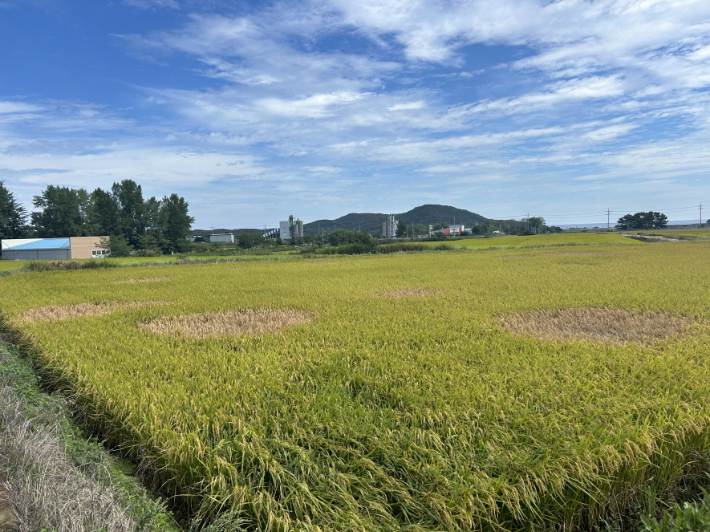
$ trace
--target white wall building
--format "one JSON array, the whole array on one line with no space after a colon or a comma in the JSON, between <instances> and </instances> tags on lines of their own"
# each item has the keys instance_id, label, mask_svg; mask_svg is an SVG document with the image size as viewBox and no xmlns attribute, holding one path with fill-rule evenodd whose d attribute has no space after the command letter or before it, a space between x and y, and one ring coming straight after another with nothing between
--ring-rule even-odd
<instances>
[{"instance_id":1,"label":"white wall building","mask_svg":"<svg viewBox=\"0 0 710 532\"><path fill-rule=\"evenodd\" d=\"M392 238L396 237L397 225L394 214L390 214L387 219L382 225L382 235L385 237Z\"/></svg>"},{"instance_id":2,"label":"white wall building","mask_svg":"<svg viewBox=\"0 0 710 532\"><path fill-rule=\"evenodd\" d=\"M299 219L294 219L292 214L287 221L280 221L280 236L281 240L284 240L294 238L303 238L303 222Z\"/></svg>"},{"instance_id":3,"label":"white wall building","mask_svg":"<svg viewBox=\"0 0 710 532\"><path fill-rule=\"evenodd\" d=\"M226 243L234 243L235 241L234 234L230 233L226 233L224 234L214 234L210 235L210 242L213 243L217 242Z\"/></svg>"}]
</instances>

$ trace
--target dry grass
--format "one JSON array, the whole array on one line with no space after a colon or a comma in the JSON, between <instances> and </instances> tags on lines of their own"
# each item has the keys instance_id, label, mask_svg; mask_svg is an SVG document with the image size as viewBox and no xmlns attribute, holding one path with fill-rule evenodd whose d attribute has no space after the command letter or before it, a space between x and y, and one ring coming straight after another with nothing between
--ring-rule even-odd
<instances>
[{"instance_id":1,"label":"dry grass","mask_svg":"<svg viewBox=\"0 0 710 532\"><path fill-rule=\"evenodd\" d=\"M129 517L117 493L86 474L73 464L65 452L60 429L57 425L34 426L24 406L9 387L1 387L0 392L0 472L6 479L0 490L0 499L6 498L5 507L0 502L0 532L38 532L49 529L58 532L92 532L100 530L127 532L135 530L137 523Z\"/></svg>"},{"instance_id":2,"label":"dry grass","mask_svg":"<svg viewBox=\"0 0 710 532\"><path fill-rule=\"evenodd\" d=\"M165 276L159 276L156 277L128 279L120 281L116 281L114 284L137 283L158 282L172 279L171 277Z\"/></svg>"},{"instance_id":3,"label":"dry grass","mask_svg":"<svg viewBox=\"0 0 710 532\"><path fill-rule=\"evenodd\" d=\"M682 317L660 312L634 312L622 309L602 308L574 308L557 310L539 310L531 312L508 315L499 318L499 323L504 330L516 334L536 337L545 340L584 340L608 344L623 344L633 342L647 344L671 336L683 334L689 329L693 322L692 318Z\"/></svg>"},{"instance_id":4,"label":"dry grass","mask_svg":"<svg viewBox=\"0 0 710 532\"><path fill-rule=\"evenodd\" d=\"M420 297L432 295L439 293L439 291L429 289L421 288L408 288L402 289L390 290L379 293L378 297L393 299L400 299L416 297Z\"/></svg>"},{"instance_id":5,"label":"dry grass","mask_svg":"<svg viewBox=\"0 0 710 532\"><path fill-rule=\"evenodd\" d=\"M0 487L0 532L15 532L19 530L19 524L15 516L10 499L10 493L4 488Z\"/></svg>"},{"instance_id":6,"label":"dry grass","mask_svg":"<svg viewBox=\"0 0 710 532\"><path fill-rule=\"evenodd\" d=\"M96 303L84 303L73 305L65 305L42 307L26 311L20 317L21 320L27 322L37 322L39 321L50 322L80 317L95 316L101 316L118 310L130 308L136 308L153 305L163 304L165 302L157 301L142 301L138 302L118 302Z\"/></svg>"},{"instance_id":7,"label":"dry grass","mask_svg":"<svg viewBox=\"0 0 710 532\"><path fill-rule=\"evenodd\" d=\"M313 320L313 316L307 313L290 309L276 309L258 308L230 311L226 311L159 318L143 325L146 329L159 334L180 334L194 338L203 338L234 335L258 335L279 330L288 327L309 323Z\"/></svg>"}]
</instances>

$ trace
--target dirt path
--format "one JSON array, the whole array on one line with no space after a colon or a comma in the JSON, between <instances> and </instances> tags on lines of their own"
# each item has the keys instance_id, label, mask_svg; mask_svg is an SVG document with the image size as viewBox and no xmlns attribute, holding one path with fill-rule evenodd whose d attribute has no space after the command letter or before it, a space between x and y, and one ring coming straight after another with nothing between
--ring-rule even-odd
<instances>
[{"instance_id":1,"label":"dirt path","mask_svg":"<svg viewBox=\"0 0 710 532\"><path fill-rule=\"evenodd\" d=\"M681 239L661 235L650 235L628 234L620 234L620 236L642 241L647 242L680 242Z\"/></svg>"}]
</instances>

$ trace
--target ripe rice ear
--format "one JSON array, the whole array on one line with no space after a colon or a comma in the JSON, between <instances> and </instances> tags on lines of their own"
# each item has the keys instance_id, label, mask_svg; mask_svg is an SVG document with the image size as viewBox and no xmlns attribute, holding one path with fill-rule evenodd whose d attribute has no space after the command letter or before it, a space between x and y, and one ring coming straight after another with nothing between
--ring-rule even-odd
<instances>
[{"instance_id":1,"label":"ripe rice ear","mask_svg":"<svg viewBox=\"0 0 710 532\"><path fill-rule=\"evenodd\" d=\"M693 322L692 318L677 316L661 312L635 312L623 309L601 308L574 308L572 309L544 309L530 312L507 315L499 317L499 324L504 330L518 335L531 336L546 340L584 340L608 344L624 344L632 342L647 344L674 335L680 335L688 331Z\"/></svg>"},{"instance_id":2,"label":"ripe rice ear","mask_svg":"<svg viewBox=\"0 0 710 532\"><path fill-rule=\"evenodd\" d=\"M194 338L203 338L234 335L259 335L289 327L309 323L313 320L313 315L292 309L276 309L258 308L230 311L226 311L159 318L141 326L146 329L158 334L183 335Z\"/></svg>"}]
</instances>

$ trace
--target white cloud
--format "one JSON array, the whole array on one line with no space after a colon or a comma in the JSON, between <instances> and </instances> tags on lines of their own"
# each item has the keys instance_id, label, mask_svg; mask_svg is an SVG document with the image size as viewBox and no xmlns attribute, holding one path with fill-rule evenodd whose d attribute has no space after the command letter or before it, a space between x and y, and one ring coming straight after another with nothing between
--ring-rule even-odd
<instances>
[{"instance_id":1,"label":"white cloud","mask_svg":"<svg viewBox=\"0 0 710 532\"><path fill-rule=\"evenodd\" d=\"M531 93L515 98L507 98L476 104L469 109L473 113L484 112L494 112L511 113L520 112L527 113L547 109L570 102L577 103L581 101L608 98L624 94L623 82L617 75L607 77L592 77L556 82L549 85L545 91Z\"/></svg>"},{"instance_id":2,"label":"white cloud","mask_svg":"<svg viewBox=\"0 0 710 532\"><path fill-rule=\"evenodd\" d=\"M126 4L140 9L161 8L166 8L179 10L181 5L175 0L122 0Z\"/></svg>"},{"instance_id":3,"label":"white cloud","mask_svg":"<svg viewBox=\"0 0 710 532\"><path fill-rule=\"evenodd\" d=\"M411 102L399 103L386 108L390 111L417 110L425 107L425 102L421 101L417 101L415 102Z\"/></svg>"},{"instance_id":4,"label":"white cloud","mask_svg":"<svg viewBox=\"0 0 710 532\"><path fill-rule=\"evenodd\" d=\"M391 202L393 182L405 198L433 199L489 183L488 194L519 195L524 202L547 187L563 192L590 175L612 183L641 175L663 179L696 178L710 162L704 143L710 132L710 24L710 3L704 0L470 0L438 2L433 0L307 0L225 9L214 15L204 3L191 14L182 14L198 4L192 0L124 0L137 8L174 9L183 22L178 28L120 37L141 57L151 57L162 68L195 75L189 85L167 80L159 88L146 86L135 100L136 110L121 111L99 106L8 96L0 104L0 150L5 165L20 183L58 182L89 187L129 178L158 187L209 187L241 194L240 205L274 205L274 190L299 201L318 201L349 210L372 201ZM210 216L209 206L228 202L192 188L204 216ZM460 186L450 190L432 190L435 180ZM494 183L507 182L497 193Z\"/></svg>"},{"instance_id":5,"label":"white cloud","mask_svg":"<svg viewBox=\"0 0 710 532\"><path fill-rule=\"evenodd\" d=\"M626 134L637 127L635 124L619 124L597 129L585 134L584 137L595 141L605 141L613 139Z\"/></svg>"},{"instance_id":6,"label":"white cloud","mask_svg":"<svg viewBox=\"0 0 710 532\"><path fill-rule=\"evenodd\" d=\"M21 102L5 101L0 101L0 114L32 113L40 112L44 110L45 108L39 105L29 104Z\"/></svg>"},{"instance_id":7,"label":"white cloud","mask_svg":"<svg viewBox=\"0 0 710 532\"><path fill-rule=\"evenodd\" d=\"M328 116L332 114L330 110L331 107L352 102L358 100L364 95L351 92L337 92L329 94L318 94L301 99L293 100L283 100L275 98L269 98L257 100L255 104L268 113L287 116L294 116L315 118Z\"/></svg>"}]
</instances>

